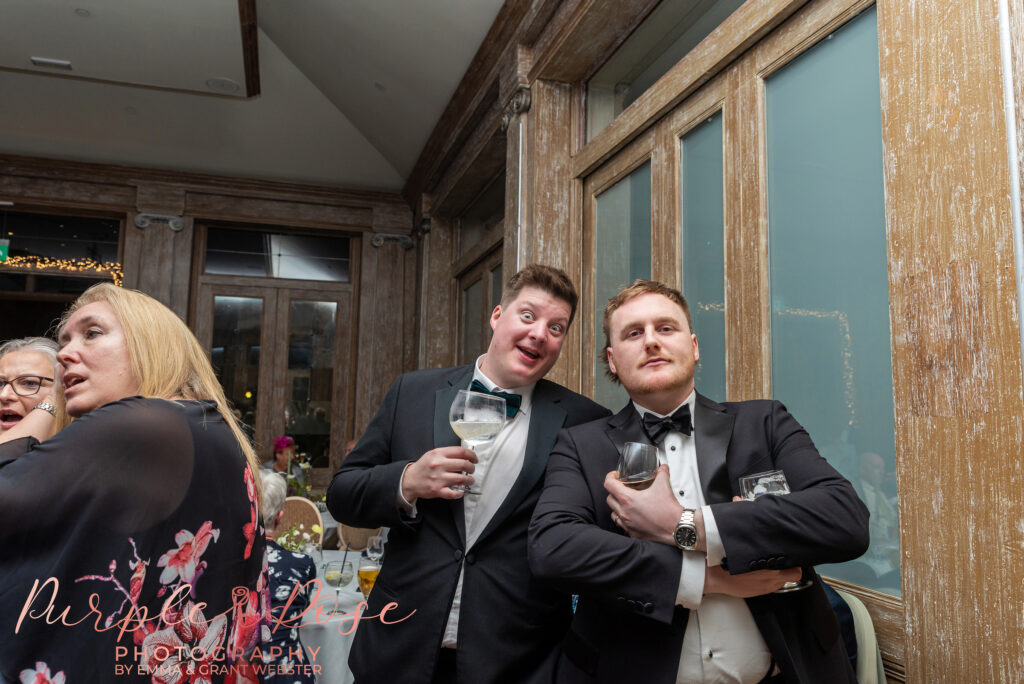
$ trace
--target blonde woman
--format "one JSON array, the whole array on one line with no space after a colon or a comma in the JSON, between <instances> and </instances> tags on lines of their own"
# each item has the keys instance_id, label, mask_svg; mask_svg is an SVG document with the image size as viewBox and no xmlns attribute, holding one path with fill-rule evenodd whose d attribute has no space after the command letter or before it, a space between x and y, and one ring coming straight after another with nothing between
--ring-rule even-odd
<instances>
[{"instance_id":1,"label":"blonde woman","mask_svg":"<svg viewBox=\"0 0 1024 684\"><path fill-rule=\"evenodd\" d=\"M258 642L266 601L263 575L265 543L260 521L256 457L229 408L206 355L190 331L172 311L141 293L101 283L84 292L64 316L58 335L66 411L77 420L47 441L45 420L34 410L13 429L31 431L30 436L0 444L0 615L8 616L6 632L0 638L0 680L13 681L106 681L120 680L156 682L246 680L248 655ZM64 620L46 619L68 609Z\"/></svg>"},{"instance_id":2,"label":"blonde woman","mask_svg":"<svg viewBox=\"0 0 1024 684\"><path fill-rule=\"evenodd\" d=\"M8 434L27 416L38 408L38 412L34 417L49 425L48 438L68 423L60 394L59 365L56 358L58 346L54 341L44 337L27 337L8 341L0 345L0 441L8 441L19 436L18 431ZM25 429L24 435L31 434Z\"/></svg>"}]
</instances>

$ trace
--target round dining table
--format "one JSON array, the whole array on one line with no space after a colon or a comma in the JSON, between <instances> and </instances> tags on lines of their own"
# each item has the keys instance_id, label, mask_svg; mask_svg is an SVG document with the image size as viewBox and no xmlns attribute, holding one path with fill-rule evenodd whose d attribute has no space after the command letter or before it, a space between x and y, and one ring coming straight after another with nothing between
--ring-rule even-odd
<instances>
[{"instance_id":1,"label":"round dining table","mask_svg":"<svg viewBox=\"0 0 1024 684\"><path fill-rule=\"evenodd\" d=\"M324 564L330 561L339 561L346 557L345 551L325 550L322 554L322 561L317 558L317 579L321 581L316 606L311 605L302 619L299 635L303 646L317 674L319 684L353 684L354 678L347 663L357 623L353 617L364 598L358 587L356 572L348 584L339 588L336 597L335 590L324 581ZM356 552L348 552L347 558L357 570L361 554Z\"/></svg>"}]
</instances>

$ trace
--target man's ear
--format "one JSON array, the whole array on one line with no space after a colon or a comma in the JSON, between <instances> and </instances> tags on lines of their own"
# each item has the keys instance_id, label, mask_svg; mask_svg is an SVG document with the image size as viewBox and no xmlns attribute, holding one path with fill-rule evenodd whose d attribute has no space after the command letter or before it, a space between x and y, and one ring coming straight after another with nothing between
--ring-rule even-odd
<instances>
[{"instance_id":1,"label":"man's ear","mask_svg":"<svg viewBox=\"0 0 1024 684\"><path fill-rule=\"evenodd\" d=\"M494 330L498 320L502 314L502 309L500 304L494 308L490 317L489 322L492 331Z\"/></svg>"},{"instance_id":2,"label":"man's ear","mask_svg":"<svg viewBox=\"0 0 1024 684\"><path fill-rule=\"evenodd\" d=\"M611 372L617 375L617 370L614 361L612 349L611 347L606 347L605 350L609 368Z\"/></svg>"}]
</instances>

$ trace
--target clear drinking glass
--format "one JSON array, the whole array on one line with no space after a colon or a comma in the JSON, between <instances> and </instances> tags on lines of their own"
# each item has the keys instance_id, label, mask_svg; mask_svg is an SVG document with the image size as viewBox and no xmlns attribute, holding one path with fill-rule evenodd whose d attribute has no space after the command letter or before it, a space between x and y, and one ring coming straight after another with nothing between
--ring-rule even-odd
<instances>
[{"instance_id":1,"label":"clear drinking glass","mask_svg":"<svg viewBox=\"0 0 1024 684\"><path fill-rule=\"evenodd\" d=\"M626 442L623 446L618 463L619 480L627 486L639 490L647 489L653 482L655 478L655 472L659 465L659 453L657 447L645 443L631 442Z\"/></svg>"},{"instance_id":2,"label":"clear drinking glass","mask_svg":"<svg viewBox=\"0 0 1024 684\"><path fill-rule=\"evenodd\" d=\"M335 612L337 612L340 595L340 587L345 586L353 579L353 567L351 561L331 561L324 564L324 578L328 585L334 588L335 592Z\"/></svg>"},{"instance_id":3,"label":"clear drinking glass","mask_svg":"<svg viewBox=\"0 0 1024 684\"><path fill-rule=\"evenodd\" d=\"M372 590L380 570L380 564L367 558L360 561L358 572L358 580L359 588L363 594L364 598L368 598L369 594Z\"/></svg>"},{"instance_id":4,"label":"clear drinking glass","mask_svg":"<svg viewBox=\"0 0 1024 684\"><path fill-rule=\"evenodd\" d=\"M376 535L370 537L368 540L366 550L366 556L371 560L377 563L380 562L384 554L384 536Z\"/></svg>"},{"instance_id":5,"label":"clear drinking glass","mask_svg":"<svg viewBox=\"0 0 1024 684\"><path fill-rule=\"evenodd\" d=\"M742 496L746 500L752 501L762 496L769 495L781 496L790 494L788 483L783 470L773 470L746 476L740 478L740 488ZM784 583L783 587L773 593L786 593L807 588L814 583L808 579L802 579L797 581Z\"/></svg>"},{"instance_id":6,"label":"clear drinking glass","mask_svg":"<svg viewBox=\"0 0 1024 684\"><path fill-rule=\"evenodd\" d=\"M502 429L506 420L505 399L491 395L467 390L459 390L449 412L449 418L452 429L467 445L471 450L476 451L478 446L494 438ZM473 490L469 487L460 485L451 487L472 494L479 494L479 490Z\"/></svg>"}]
</instances>

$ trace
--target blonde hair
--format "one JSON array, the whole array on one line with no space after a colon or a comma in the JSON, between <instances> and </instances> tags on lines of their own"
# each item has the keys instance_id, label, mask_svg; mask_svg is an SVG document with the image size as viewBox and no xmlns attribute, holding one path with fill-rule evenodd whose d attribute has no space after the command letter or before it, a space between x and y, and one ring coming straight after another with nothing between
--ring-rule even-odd
<instances>
[{"instance_id":1,"label":"blonde hair","mask_svg":"<svg viewBox=\"0 0 1024 684\"><path fill-rule=\"evenodd\" d=\"M258 496L262 501L262 490L257 457L230 406L205 352L192 332L178 316L163 304L139 291L117 287L111 283L100 283L87 289L62 316L58 329L59 339L69 319L77 310L89 304L103 302L109 305L121 323L134 375L139 383L139 394L145 397L173 400L211 400L215 402L218 412L233 434L249 465Z\"/></svg>"}]
</instances>

